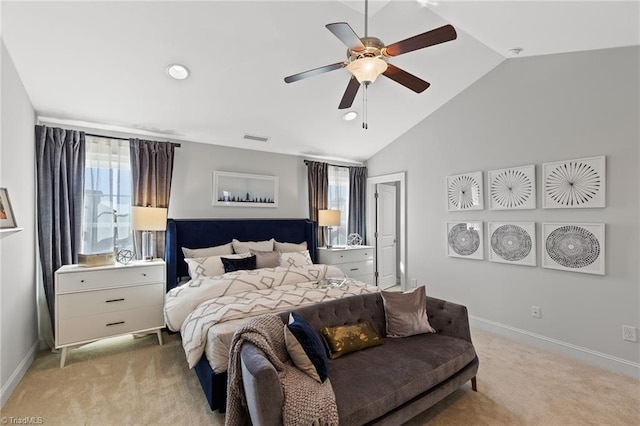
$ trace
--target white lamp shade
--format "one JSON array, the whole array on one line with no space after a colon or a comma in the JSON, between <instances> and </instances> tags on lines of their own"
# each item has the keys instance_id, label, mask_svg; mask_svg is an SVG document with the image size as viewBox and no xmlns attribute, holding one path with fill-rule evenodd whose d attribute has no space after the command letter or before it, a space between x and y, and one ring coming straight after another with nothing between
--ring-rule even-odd
<instances>
[{"instance_id":1,"label":"white lamp shade","mask_svg":"<svg viewBox=\"0 0 640 426\"><path fill-rule=\"evenodd\" d=\"M387 68L387 62L379 58L369 57L357 59L347 65L347 70L354 76L355 76L359 83L373 83L379 75L385 72Z\"/></svg>"},{"instance_id":2,"label":"white lamp shade","mask_svg":"<svg viewBox=\"0 0 640 426\"><path fill-rule=\"evenodd\" d=\"M318 210L318 226L339 226L341 223L341 210Z\"/></svg>"},{"instance_id":3,"label":"white lamp shade","mask_svg":"<svg viewBox=\"0 0 640 426\"><path fill-rule=\"evenodd\" d=\"M136 230L149 231L161 231L166 229L167 213L167 208L139 207L132 207L132 228Z\"/></svg>"}]
</instances>

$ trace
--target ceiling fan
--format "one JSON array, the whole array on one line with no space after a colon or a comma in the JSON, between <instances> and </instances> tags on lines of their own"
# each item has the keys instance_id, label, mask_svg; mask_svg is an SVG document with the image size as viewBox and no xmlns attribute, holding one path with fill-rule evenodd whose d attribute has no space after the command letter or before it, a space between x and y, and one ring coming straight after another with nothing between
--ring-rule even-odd
<instances>
[{"instance_id":1,"label":"ceiling fan","mask_svg":"<svg viewBox=\"0 0 640 426\"><path fill-rule=\"evenodd\" d=\"M314 76L346 67L352 75L338 108L345 109L351 107L361 84L367 86L375 81L377 77L381 74L412 90L417 93L421 93L429 87L429 83L399 68L388 62L388 58L453 40L457 38L457 34L452 25L446 25L386 46L379 38L368 36L368 0L365 0L365 36L361 39L346 22L342 22L327 24L326 28L348 47L346 61L339 62L299 73L286 77L283 81L290 83Z\"/></svg>"}]
</instances>

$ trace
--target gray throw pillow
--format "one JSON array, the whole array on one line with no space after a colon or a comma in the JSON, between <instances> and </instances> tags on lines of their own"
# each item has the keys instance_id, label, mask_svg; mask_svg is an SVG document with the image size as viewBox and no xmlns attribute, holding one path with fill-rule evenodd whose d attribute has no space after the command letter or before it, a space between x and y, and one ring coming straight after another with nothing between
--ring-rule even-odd
<instances>
[{"instance_id":1,"label":"gray throw pillow","mask_svg":"<svg viewBox=\"0 0 640 426\"><path fill-rule=\"evenodd\" d=\"M275 250L281 253L298 252L304 251L308 249L306 241L299 243L295 243L281 242L275 241Z\"/></svg>"},{"instance_id":2,"label":"gray throw pillow","mask_svg":"<svg viewBox=\"0 0 640 426\"><path fill-rule=\"evenodd\" d=\"M271 268L278 267L280 263L280 254L276 251L262 251L250 249L250 253L256 256L256 268Z\"/></svg>"},{"instance_id":3,"label":"gray throw pillow","mask_svg":"<svg viewBox=\"0 0 640 426\"><path fill-rule=\"evenodd\" d=\"M424 285L410 292L405 293L381 291L386 319L386 331L387 337L400 338L419 334L436 332L429 323L426 308L426 291Z\"/></svg>"},{"instance_id":4,"label":"gray throw pillow","mask_svg":"<svg viewBox=\"0 0 640 426\"><path fill-rule=\"evenodd\" d=\"M223 245L205 248L192 249L184 247L182 247L183 254L185 258L200 258L214 256L218 256L230 254L233 254L233 248L231 242Z\"/></svg>"}]
</instances>

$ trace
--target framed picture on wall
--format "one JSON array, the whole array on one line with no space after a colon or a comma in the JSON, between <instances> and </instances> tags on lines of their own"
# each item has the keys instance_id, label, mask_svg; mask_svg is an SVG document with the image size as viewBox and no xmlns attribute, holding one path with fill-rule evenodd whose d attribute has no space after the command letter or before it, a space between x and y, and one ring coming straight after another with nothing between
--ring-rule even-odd
<instances>
[{"instance_id":1,"label":"framed picture on wall","mask_svg":"<svg viewBox=\"0 0 640 426\"><path fill-rule=\"evenodd\" d=\"M483 223L479 221L455 221L446 223L447 239L447 252L448 256L470 259L483 260L484 256L483 248L484 244L483 237Z\"/></svg>"},{"instance_id":2,"label":"framed picture on wall","mask_svg":"<svg viewBox=\"0 0 640 426\"><path fill-rule=\"evenodd\" d=\"M547 209L560 208L601 208L606 206L605 192L606 186L606 165L605 156L594 157L548 163L543 164L542 168L543 190L543 208Z\"/></svg>"},{"instance_id":3,"label":"framed picture on wall","mask_svg":"<svg viewBox=\"0 0 640 426\"><path fill-rule=\"evenodd\" d=\"M7 188L0 188L0 229L8 229L17 228L17 225L9 197Z\"/></svg>"},{"instance_id":4,"label":"framed picture on wall","mask_svg":"<svg viewBox=\"0 0 640 426\"><path fill-rule=\"evenodd\" d=\"M449 176L446 178L447 200L448 211L482 210L484 208L483 203L483 187L482 172L479 171Z\"/></svg>"},{"instance_id":5,"label":"framed picture on wall","mask_svg":"<svg viewBox=\"0 0 640 426\"><path fill-rule=\"evenodd\" d=\"M526 166L514 167L488 171L489 210L536 209L536 201L535 165L528 165Z\"/></svg>"},{"instance_id":6,"label":"framed picture on wall","mask_svg":"<svg viewBox=\"0 0 640 426\"><path fill-rule=\"evenodd\" d=\"M240 207L278 207L278 176L248 174L231 172L213 171L213 206Z\"/></svg>"},{"instance_id":7,"label":"framed picture on wall","mask_svg":"<svg viewBox=\"0 0 640 426\"><path fill-rule=\"evenodd\" d=\"M542 267L567 271L602 275L605 275L605 223L542 223L543 244L543 254Z\"/></svg>"},{"instance_id":8,"label":"framed picture on wall","mask_svg":"<svg viewBox=\"0 0 640 426\"><path fill-rule=\"evenodd\" d=\"M489 222L487 226L488 228L489 252L489 261L494 262L505 263L517 265L536 266L536 249L535 222Z\"/></svg>"}]
</instances>

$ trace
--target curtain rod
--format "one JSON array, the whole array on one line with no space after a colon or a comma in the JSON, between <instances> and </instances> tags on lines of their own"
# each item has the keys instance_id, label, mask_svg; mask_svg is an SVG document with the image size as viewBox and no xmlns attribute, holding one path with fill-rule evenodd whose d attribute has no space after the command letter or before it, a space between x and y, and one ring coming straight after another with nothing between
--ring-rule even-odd
<instances>
[{"instance_id":1,"label":"curtain rod","mask_svg":"<svg viewBox=\"0 0 640 426\"><path fill-rule=\"evenodd\" d=\"M314 162L325 163L329 165L329 166L338 167L346 167L344 168L353 167L367 167L364 165L341 165L329 163L322 161L308 160L304 159L306 160L303 160L305 165L308 165L309 162Z\"/></svg>"},{"instance_id":2,"label":"curtain rod","mask_svg":"<svg viewBox=\"0 0 640 426\"><path fill-rule=\"evenodd\" d=\"M108 136L95 134L85 132L85 135L89 136L105 138L120 140L128 141L132 138L125 138L112 136ZM180 148L182 144L178 143L168 142L174 145L175 147Z\"/></svg>"}]
</instances>

